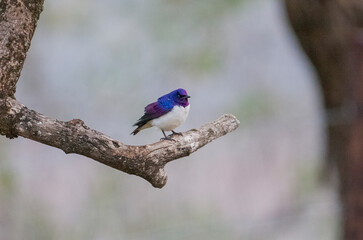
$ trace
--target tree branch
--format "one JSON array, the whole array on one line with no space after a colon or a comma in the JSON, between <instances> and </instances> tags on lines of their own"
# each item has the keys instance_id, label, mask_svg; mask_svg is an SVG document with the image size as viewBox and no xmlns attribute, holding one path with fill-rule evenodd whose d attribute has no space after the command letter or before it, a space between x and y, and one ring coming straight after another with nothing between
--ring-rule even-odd
<instances>
[{"instance_id":1,"label":"tree branch","mask_svg":"<svg viewBox=\"0 0 363 240\"><path fill-rule=\"evenodd\" d=\"M215 121L204 125L198 129L193 129L186 132L181 136L176 135L172 137L173 141L164 140L156 143L142 146L134 146L126 145L86 126L82 120L76 119L66 122L61 121L47 117L41 114L29 109L17 101L11 98L7 98L6 103L8 108L7 117L10 123L8 126L12 126L11 132L17 136L21 136L48 145L61 149L66 153L75 153L86 156L104 164L130 174L139 176L147 180L155 187L162 188L166 183L167 177L163 167L169 162L189 155L213 140L226 134L234 130L239 126L239 122L234 116L229 114L223 115Z\"/></svg>"},{"instance_id":2,"label":"tree branch","mask_svg":"<svg viewBox=\"0 0 363 240\"><path fill-rule=\"evenodd\" d=\"M141 146L134 146L126 145L86 126L82 120L76 119L66 122L50 118L29 109L19 102L15 100L14 95L22 67L43 5L43 0L0 0L0 40L0 134L12 138L20 136L61 149L66 153L75 153L89 157L97 161L127 173L139 176L147 180L155 187L162 188L166 183L167 177L163 167L170 161L189 155L213 140L235 130L240 122L232 115L224 115L212 123L208 123L197 129L193 129L180 136L173 136L173 141L162 141L152 144Z\"/></svg>"}]
</instances>

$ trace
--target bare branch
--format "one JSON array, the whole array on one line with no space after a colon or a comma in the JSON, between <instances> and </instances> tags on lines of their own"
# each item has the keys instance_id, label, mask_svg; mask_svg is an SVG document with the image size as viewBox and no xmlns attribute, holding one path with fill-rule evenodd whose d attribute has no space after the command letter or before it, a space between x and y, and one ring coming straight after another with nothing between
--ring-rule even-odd
<instances>
[{"instance_id":1,"label":"bare branch","mask_svg":"<svg viewBox=\"0 0 363 240\"><path fill-rule=\"evenodd\" d=\"M181 136L176 135L172 137L173 141L164 140L156 143L142 146L134 146L126 145L86 126L81 120L77 119L65 122L50 118L29 109L17 101L8 97L6 101L9 111L7 112L8 126L12 126L11 132L15 135L21 136L45 144L61 149L66 153L75 153L86 156L104 164L130 174L139 176L147 180L155 187L162 188L166 183L167 177L163 167L170 161L189 155L213 140L226 134L234 130L239 126L239 122L234 116L229 114L223 115L215 121L204 125L198 129L193 129L186 132Z\"/></svg>"}]
</instances>

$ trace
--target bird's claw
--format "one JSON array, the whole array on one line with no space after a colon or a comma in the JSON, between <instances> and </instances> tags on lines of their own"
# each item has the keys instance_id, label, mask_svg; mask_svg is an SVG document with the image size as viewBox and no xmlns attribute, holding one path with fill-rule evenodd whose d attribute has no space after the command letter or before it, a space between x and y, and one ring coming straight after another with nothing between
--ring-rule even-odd
<instances>
[{"instance_id":1,"label":"bird's claw","mask_svg":"<svg viewBox=\"0 0 363 240\"><path fill-rule=\"evenodd\" d=\"M172 135L184 136L183 135L183 133L179 132L172 131Z\"/></svg>"},{"instance_id":2,"label":"bird's claw","mask_svg":"<svg viewBox=\"0 0 363 240\"><path fill-rule=\"evenodd\" d=\"M165 138L166 137L160 139L160 141L162 141L166 140L176 142L176 140L171 138L172 137L167 137Z\"/></svg>"}]
</instances>

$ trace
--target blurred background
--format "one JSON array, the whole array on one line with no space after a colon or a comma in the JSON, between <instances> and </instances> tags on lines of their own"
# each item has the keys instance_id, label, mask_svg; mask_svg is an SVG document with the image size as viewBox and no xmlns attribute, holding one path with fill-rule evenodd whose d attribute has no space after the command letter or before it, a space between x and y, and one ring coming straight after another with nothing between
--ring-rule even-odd
<instances>
[{"instance_id":1,"label":"blurred background","mask_svg":"<svg viewBox=\"0 0 363 240\"><path fill-rule=\"evenodd\" d=\"M127 144L140 145L158 141L163 135L158 129L149 129L135 136L129 135L133 130L132 124L143 114L143 108L160 96L180 87L185 88L192 97L189 118L177 131L185 131L217 118L223 113L233 113L241 122L240 127L234 132L211 143L190 156L167 164L168 184L162 189L155 189L143 179L120 172L85 157L76 155L66 155L60 150L21 138L10 140L0 137L0 239L129 239L133 240L160 239L174 240L185 239L336 239L339 235L338 221L339 211L337 194L332 186L320 180L325 148L320 91L310 64L301 51L287 23L283 4L279 1L267 0L252 1L246 0L155 0L58 1L46 0L18 86L16 97L30 108L52 117L66 121L76 118L84 120L87 125Z\"/></svg>"}]
</instances>

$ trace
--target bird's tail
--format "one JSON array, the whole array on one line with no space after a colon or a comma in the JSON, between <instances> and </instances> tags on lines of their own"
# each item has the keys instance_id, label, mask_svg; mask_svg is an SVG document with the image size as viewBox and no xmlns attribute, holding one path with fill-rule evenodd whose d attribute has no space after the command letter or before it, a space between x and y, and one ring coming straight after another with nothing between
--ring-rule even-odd
<instances>
[{"instance_id":1,"label":"bird's tail","mask_svg":"<svg viewBox=\"0 0 363 240\"><path fill-rule=\"evenodd\" d=\"M130 135L136 135L139 131L140 133L140 127L136 128Z\"/></svg>"},{"instance_id":2,"label":"bird's tail","mask_svg":"<svg viewBox=\"0 0 363 240\"><path fill-rule=\"evenodd\" d=\"M148 128L152 127L152 125L150 121L146 122L147 123L143 122L139 122L134 124L133 126L138 126L131 134L131 135L135 135L142 130Z\"/></svg>"}]
</instances>

